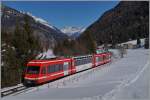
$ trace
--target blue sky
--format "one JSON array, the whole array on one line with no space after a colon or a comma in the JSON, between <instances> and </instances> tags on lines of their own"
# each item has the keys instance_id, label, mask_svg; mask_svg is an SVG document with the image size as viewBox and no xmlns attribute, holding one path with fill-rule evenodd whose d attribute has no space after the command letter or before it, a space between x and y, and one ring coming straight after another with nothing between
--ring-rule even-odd
<instances>
[{"instance_id":1,"label":"blue sky","mask_svg":"<svg viewBox=\"0 0 150 100\"><path fill-rule=\"evenodd\" d=\"M106 11L116 6L119 2L120 1L81 1L66 1L68 2L62 1L41 1L5 1L4 4L17 10L28 12L32 13L33 15L44 19L53 25L60 29L66 26L83 27L87 27L95 21Z\"/></svg>"}]
</instances>

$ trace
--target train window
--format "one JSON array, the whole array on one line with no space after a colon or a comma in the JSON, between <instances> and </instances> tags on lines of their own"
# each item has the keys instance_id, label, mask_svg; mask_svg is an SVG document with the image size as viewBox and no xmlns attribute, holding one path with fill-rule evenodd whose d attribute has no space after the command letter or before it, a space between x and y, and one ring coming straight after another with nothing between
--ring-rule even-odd
<instances>
[{"instance_id":1,"label":"train window","mask_svg":"<svg viewBox=\"0 0 150 100\"><path fill-rule=\"evenodd\" d=\"M55 65L52 65L51 68L51 72L55 72Z\"/></svg>"},{"instance_id":2,"label":"train window","mask_svg":"<svg viewBox=\"0 0 150 100\"><path fill-rule=\"evenodd\" d=\"M82 64L85 64L86 62L86 58L84 58Z\"/></svg>"},{"instance_id":3,"label":"train window","mask_svg":"<svg viewBox=\"0 0 150 100\"><path fill-rule=\"evenodd\" d=\"M96 58L96 62L99 62L99 58L97 56Z\"/></svg>"},{"instance_id":4,"label":"train window","mask_svg":"<svg viewBox=\"0 0 150 100\"><path fill-rule=\"evenodd\" d=\"M74 65L75 66L79 65L78 64L77 60L75 60Z\"/></svg>"},{"instance_id":5,"label":"train window","mask_svg":"<svg viewBox=\"0 0 150 100\"><path fill-rule=\"evenodd\" d=\"M56 65L52 65L48 66L48 73L51 73L63 70L63 64L54 64Z\"/></svg>"},{"instance_id":6,"label":"train window","mask_svg":"<svg viewBox=\"0 0 150 100\"><path fill-rule=\"evenodd\" d=\"M49 74L50 72L50 67L49 65L47 69L49 70L47 70Z\"/></svg>"},{"instance_id":7,"label":"train window","mask_svg":"<svg viewBox=\"0 0 150 100\"><path fill-rule=\"evenodd\" d=\"M101 57L99 57L99 61L103 61L103 58Z\"/></svg>"},{"instance_id":8,"label":"train window","mask_svg":"<svg viewBox=\"0 0 150 100\"><path fill-rule=\"evenodd\" d=\"M77 66L89 63L93 62L92 61L92 56L85 56L87 57L83 57L75 58L75 62L74 65Z\"/></svg>"},{"instance_id":9,"label":"train window","mask_svg":"<svg viewBox=\"0 0 150 100\"><path fill-rule=\"evenodd\" d=\"M84 59L82 64L86 64L86 58Z\"/></svg>"},{"instance_id":10,"label":"train window","mask_svg":"<svg viewBox=\"0 0 150 100\"><path fill-rule=\"evenodd\" d=\"M86 59L86 64L89 63L89 58Z\"/></svg>"},{"instance_id":11,"label":"train window","mask_svg":"<svg viewBox=\"0 0 150 100\"><path fill-rule=\"evenodd\" d=\"M79 65L83 64L82 63L82 60L79 60Z\"/></svg>"},{"instance_id":12,"label":"train window","mask_svg":"<svg viewBox=\"0 0 150 100\"><path fill-rule=\"evenodd\" d=\"M56 64L55 67L55 72L59 71L60 67L59 69L59 64Z\"/></svg>"},{"instance_id":13,"label":"train window","mask_svg":"<svg viewBox=\"0 0 150 100\"><path fill-rule=\"evenodd\" d=\"M78 65L80 65L80 59L78 62Z\"/></svg>"},{"instance_id":14,"label":"train window","mask_svg":"<svg viewBox=\"0 0 150 100\"><path fill-rule=\"evenodd\" d=\"M85 57L82 61L81 59L81 64L85 64L86 63L86 59Z\"/></svg>"},{"instance_id":15,"label":"train window","mask_svg":"<svg viewBox=\"0 0 150 100\"><path fill-rule=\"evenodd\" d=\"M64 68L64 70L68 70L68 69L69 65L68 67L69 63L68 62L64 62L63 70Z\"/></svg>"},{"instance_id":16,"label":"train window","mask_svg":"<svg viewBox=\"0 0 150 100\"><path fill-rule=\"evenodd\" d=\"M40 67L38 66L28 66L27 69L27 74L39 74L39 71Z\"/></svg>"},{"instance_id":17,"label":"train window","mask_svg":"<svg viewBox=\"0 0 150 100\"><path fill-rule=\"evenodd\" d=\"M76 60L75 61L75 66L78 66L83 64L87 64L88 62L88 58L84 58Z\"/></svg>"},{"instance_id":18,"label":"train window","mask_svg":"<svg viewBox=\"0 0 150 100\"><path fill-rule=\"evenodd\" d=\"M92 58L91 57L88 59L88 63L91 63L92 62Z\"/></svg>"},{"instance_id":19,"label":"train window","mask_svg":"<svg viewBox=\"0 0 150 100\"><path fill-rule=\"evenodd\" d=\"M43 67L41 71L41 74L46 74L46 67Z\"/></svg>"},{"instance_id":20,"label":"train window","mask_svg":"<svg viewBox=\"0 0 150 100\"><path fill-rule=\"evenodd\" d=\"M81 65L84 64L85 64L85 59L81 60Z\"/></svg>"},{"instance_id":21,"label":"train window","mask_svg":"<svg viewBox=\"0 0 150 100\"><path fill-rule=\"evenodd\" d=\"M79 65L82 65L82 60L79 60Z\"/></svg>"},{"instance_id":22,"label":"train window","mask_svg":"<svg viewBox=\"0 0 150 100\"><path fill-rule=\"evenodd\" d=\"M54 71L52 72L56 72L56 65L53 65L53 66Z\"/></svg>"},{"instance_id":23,"label":"train window","mask_svg":"<svg viewBox=\"0 0 150 100\"><path fill-rule=\"evenodd\" d=\"M48 73L50 73L50 67L52 66L48 66Z\"/></svg>"},{"instance_id":24,"label":"train window","mask_svg":"<svg viewBox=\"0 0 150 100\"><path fill-rule=\"evenodd\" d=\"M63 70L63 64L59 64L59 69L60 71Z\"/></svg>"},{"instance_id":25,"label":"train window","mask_svg":"<svg viewBox=\"0 0 150 100\"><path fill-rule=\"evenodd\" d=\"M51 73L55 71L54 67L55 66L51 65L49 66L48 67L48 73Z\"/></svg>"}]
</instances>

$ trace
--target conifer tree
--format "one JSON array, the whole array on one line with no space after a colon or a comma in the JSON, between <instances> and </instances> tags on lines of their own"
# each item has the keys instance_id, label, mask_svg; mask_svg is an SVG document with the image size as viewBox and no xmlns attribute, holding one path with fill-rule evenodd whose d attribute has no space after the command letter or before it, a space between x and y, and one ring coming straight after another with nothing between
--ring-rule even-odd
<instances>
[{"instance_id":1,"label":"conifer tree","mask_svg":"<svg viewBox=\"0 0 150 100\"><path fill-rule=\"evenodd\" d=\"M21 79L22 77L22 73L25 68L26 65L28 61L33 60L31 59L35 59L35 58L41 50L40 44L37 39L37 37L36 39L33 35L33 30L30 25L28 16L26 15L24 18L24 22L23 29L21 29L20 24L19 24L17 19L16 24L16 26L13 37L12 42L12 47L14 47L15 51L15 57L17 57L13 59L15 59L17 64L16 65L17 69L15 70L18 72L19 76L16 77L19 77L20 81L23 79Z\"/></svg>"},{"instance_id":2,"label":"conifer tree","mask_svg":"<svg viewBox=\"0 0 150 100\"><path fill-rule=\"evenodd\" d=\"M39 42L37 37L34 36L33 30L31 26L30 27L30 23L29 16L27 15L25 15L24 20L25 24L23 26L23 35L25 40L23 41L24 43L24 51L25 55L24 59L25 57L25 62L28 62L30 60L35 59L35 58L38 54L41 50L42 52L42 49L40 45L40 42Z\"/></svg>"},{"instance_id":3,"label":"conifer tree","mask_svg":"<svg viewBox=\"0 0 150 100\"><path fill-rule=\"evenodd\" d=\"M145 44L144 45L145 49L149 49L149 38L145 38Z\"/></svg>"},{"instance_id":4,"label":"conifer tree","mask_svg":"<svg viewBox=\"0 0 150 100\"><path fill-rule=\"evenodd\" d=\"M96 49L96 41L95 41L93 36L92 36L90 32L86 31L88 32L85 34L84 33L81 39L80 38L80 43L81 43L85 46L88 51L88 53L95 53Z\"/></svg>"},{"instance_id":5,"label":"conifer tree","mask_svg":"<svg viewBox=\"0 0 150 100\"><path fill-rule=\"evenodd\" d=\"M137 39L137 46L140 47L141 45L141 41L139 37Z\"/></svg>"}]
</instances>

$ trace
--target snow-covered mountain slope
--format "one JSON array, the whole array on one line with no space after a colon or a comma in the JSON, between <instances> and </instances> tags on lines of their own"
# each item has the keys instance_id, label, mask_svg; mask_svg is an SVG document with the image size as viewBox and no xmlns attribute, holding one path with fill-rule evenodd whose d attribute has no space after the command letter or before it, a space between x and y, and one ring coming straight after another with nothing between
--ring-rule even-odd
<instances>
[{"instance_id":1,"label":"snow-covered mountain slope","mask_svg":"<svg viewBox=\"0 0 150 100\"><path fill-rule=\"evenodd\" d=\"M20 25L20 28L22 28L24 23L24 18L27 14L28 15L29 21L29 23L33 31L34 36L37 37L44 49L45 48L53 48L57 42L65 39L69 37L67 35L63 33L58 29L54 26L50 24L42 18L37 17L32 14L28 12L19 11L4 5L2 5L2 21L1 19L2 27L2 32L6 32L10 33L14 32L17 22L16 19L17 19Z\"/></svg>"},{"instance_id":2,"label":"snow-covered mountain slope","mask_svg":"<svg viewBox=\"0 0 150 100\"><path fill-rule=\"evenodd\" d=\"M35 21L47 26L55 30L59 30L57 28L52 25L51 25L45 20L41 18L37 17L32 14L28 12L27 13L28 15L32 17Z\"/></svg>"},{"instance_id":3,"label":"snow-covered mountain slope","mask_svg":"<svg viewBox=\"0 0 150 100\"><path fill-rule=\"evenodd\" d=\"M65 27L61 29L62 32L71 37L72 36L79 36L85 29L85 28L71 27ZM79 35L74 35L77 34Z\"/></svg>"},{"instance_id":4,"label":"snow-covered mountain slope","mask_svg":"<svg viewBox=\"0 0 150 100\"><path fill-rule=\"evenodd\" d=\"M148 92L149 87L147 79L148 81L148 71L146 71L148 68L148 63L147 65L149 54L149 50L141 49L135 49L133 50L128 50L127 54L124 58L120 59L113 59L111 63L100 66L93 69L88 70L81 73L75 74L56 81L46 84L42 86L36 87L32 90L25 93L19 94L21 95L12 96L4 98L5 99L16 99L37 99L64 100L110 100L114 98L115 97L120 99L113 99L116 100L121 100L125 98L126 96L131 95L130 100L133 99L145 99L147 100L149 96L148 97L149 90ZM116 91L120 90L122 92L121 93ZM143 79L143 76L147 76L145 77ZM129 86L129 88L127 87L125 86Z\"/></svg>"}]
</instances>

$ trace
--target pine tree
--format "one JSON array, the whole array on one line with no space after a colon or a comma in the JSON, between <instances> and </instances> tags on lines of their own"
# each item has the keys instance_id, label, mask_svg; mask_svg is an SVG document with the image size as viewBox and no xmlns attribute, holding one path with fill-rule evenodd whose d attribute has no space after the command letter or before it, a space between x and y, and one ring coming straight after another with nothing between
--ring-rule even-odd
<instances>
[{"instance_id":1,"label":"pine tree","mask_svg":"<svg viewBox=\"0 0 150 100\"><path fill-rule=\"evenodd\" d=\"M23 36L25 37L24 44L24 51L25 55L24 59L25 57L25 62L27 62L33 59L35 59L35 58L38 54L41 50L42 52L42 49L40 45L40 42L39 42L37 37L34 36L33 30L31 26L30 27L30 23L29 16L27 15L25 15L24 20L25 24L23 26Z\"/></svg>"},{"instance_id":2,"label":"pine tree","mask_svg":"<svg viewBox=\"0 0 150 100\"><path fill-rule=\"evenodd\" d=\"M33 30L30 24L29 16L26 15L24 18L24 24L22 29L21 25L17 19L16 20L16 26L14 32L7 34L9 33L2 32L2 44L3 44L2 48L4 52L2 52L2 59L3 63L2 70L2 87L10 86L15 85L21 82L22 74L23 71L28 61L35 59L38 54L38 53L42 51L42 49L38 40L33 34Z\"/></svg>"},{"instance_id":3,"label":"pine tree","mask_svg":"<svg viewBox=\"0 0 150 100\"><path fill-rule=\"evenodd\" d=\"M141 41L139 37L137 39L137 46L140 47L141 47Z\"/></svg>"},{"instance_id":4,"label":"pine tree","mask_svg":"<svg viewBox=\"0 0 150 100\"><path fill-rule=\"evenodd\" d=\"M144 44L145 49L149 49L149 38L145 38L145 46Z\"/></svg>"},{"instance_id":5,"label":"pine tree","mask_svg":"<svg viewBox=\"0 0 150 100\"><path fill-rule=\"evenodd\" d=\"M3 36L2 42L3 46L2 44L2 57L1 55L3 64L2 67L2 78L1 76L2 80L1 78L2 82L2 87L10 86L18 84L20 81L19 77L18 79L19 73L19 62L17 61L15 48L14 47L12 44L12 35L9 35L8 37L8 33L3 33L2 31L2 38ZM9 34L11 34L10 32Z\"/></svg>"},{"instance_id":6,"label":"pine tree","mask_svg":"<svg viewBox=\"0 0 150 100\"><path fill-rule=\"evenodd\" d=\"M36 57L41 50L40 44L37 39L37 37L36 39L33 35L33 30L30 25L29 21L29 17L27 15L24 17L24 21L23 30L21 30L19 26L20 26L18 22L16 25L16 29L15 30L13 42L14 46L16 49L16 57L18 58L17 60L19 64L18 63L19 68L18 66L20 74L19 76L21 81L22 79L23 70L24 70L27 63L29 61L36 58Z\"/></svg>"},{"instance_id":7,"label":"pine tree","mask_svg":"<svg viewBox=\"0 0 150 100\"><path fill-rule=\"evenodd\" d=\"M96 49L96 42L94 38L91 34L91 33L87 31L87 33L85 34L83 34L82 38L78 41L85 46L88 51L87 53L95 53Z\"/></svg>"}]
</instances>

